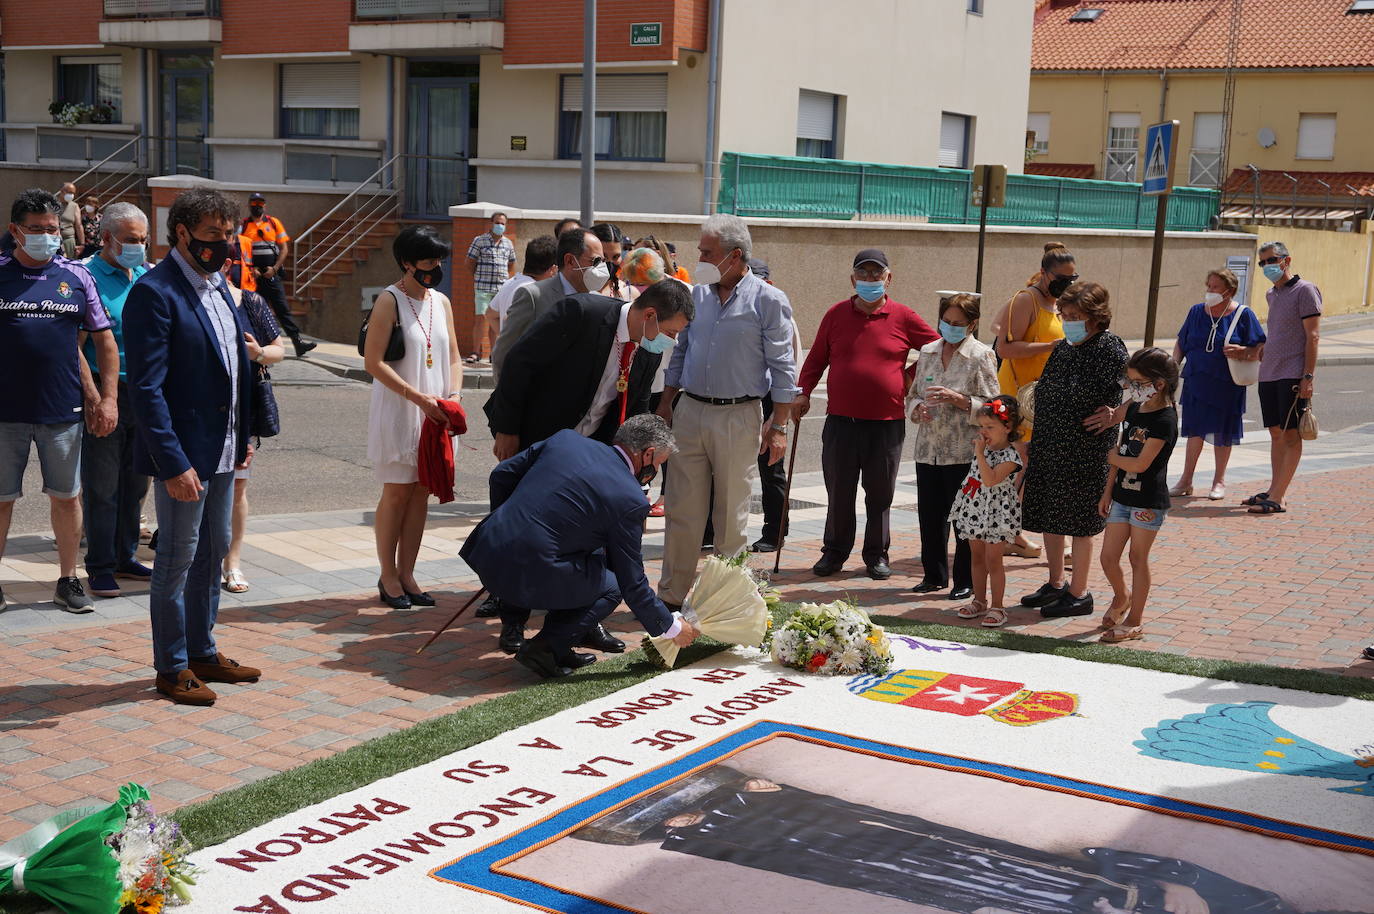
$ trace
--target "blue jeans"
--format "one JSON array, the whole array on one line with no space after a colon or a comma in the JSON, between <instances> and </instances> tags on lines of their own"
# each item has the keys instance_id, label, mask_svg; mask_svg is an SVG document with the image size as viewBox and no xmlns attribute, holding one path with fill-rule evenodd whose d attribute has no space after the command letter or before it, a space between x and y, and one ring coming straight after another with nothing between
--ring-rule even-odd
<instances>
[{"instance_id":1,"label":"blue jeans","mask_svg":"<svg viewBox=\"0 0 1374 914\"><path fill-rule=\"evenodd\" d=\"M135 432L132 409L124 382L120 382L118 390L118 425L108 436L101 438L87 432L82 441L82 489L87 547L85 566L88 575L110 574L135 562L139 539L142 503L149 486L149 477L133 472L133 455Z\"/></svg>"},{"instance_id":2,"label":"blue jeans","mask_svg":"<svg viewBox=\"0 0 1374 914\"><path fill-rule=\"evenodd\" d=\"M230 542L234 472L218 473L205 482L197 502L181 502L172 498L161 480L154 487L159 536L151 584L150 608L155 668L159 674L171 678L188 666L188 658L213 658L217 652L213 634L220 598L220 568Z\"/></svg>"}]
</instances>

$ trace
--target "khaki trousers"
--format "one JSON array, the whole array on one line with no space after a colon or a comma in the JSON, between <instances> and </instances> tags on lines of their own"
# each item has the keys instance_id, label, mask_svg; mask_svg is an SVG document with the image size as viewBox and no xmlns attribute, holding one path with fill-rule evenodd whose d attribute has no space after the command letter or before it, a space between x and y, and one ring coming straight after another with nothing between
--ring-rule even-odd
<instances>
[{"instance_id":1,"label":"khaki trousers","mask_svg":"<svg viewBox=\"0 0 1374 914\"><path fill-rule=\"evenodd\" d=\"M663 601L681 605L694 581L708 514L713 520L715 553L723 557L736 555L745 548L749 504L763 420L761 403L756 400L727 406L702 403L683 394L673 412L673 426L679 450L671 459L672 485L668 487L665 504L666 528L664 559L659 594Z\"/></svg>"}]
</instances>

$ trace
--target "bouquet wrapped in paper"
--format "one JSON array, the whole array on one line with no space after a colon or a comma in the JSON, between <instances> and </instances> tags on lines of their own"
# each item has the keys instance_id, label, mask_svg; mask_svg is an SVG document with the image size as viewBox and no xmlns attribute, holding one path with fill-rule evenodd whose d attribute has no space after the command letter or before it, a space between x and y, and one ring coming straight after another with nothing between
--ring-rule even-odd
<instances>
[{"instance_id":1,"label":"bouquet wrapped in paper","mask_svg":"<svg viewBox=\"0 0 1374 914\"><path fill-rule=\"evenodd\" d=\"M771 635L769 649L772 660L794 669L832 675L885 674L892 664L891 646L882 628L872 623L868 615L854 604L842 600L822 605L805 603Z\"/></svg>"},{"instance_id":2,"label":"bouquet wrapped in paper","mask_svg":"<svg viewBox=\"0 0 1374 914\"><path fill-rule=\"evenodd\" d=\"M146 788L132 783L120 789L118 801L106 807L92 807L63 811L0 848L0 894L25 892L36 895L66 914L159 914L167 907L189 902L195 871L186 858L191 848L175 822L154 815Z\"/></svg>"},{"instance_id":3,"label":"bouquet wrapped in paper","mask_svg":"<svg viewBox=\"0 0 1374 914\"><path fill-rule=\"evenodd\" d=\"M778 601L778 593L768 585L766 578L753 572L747 565L743 553L734 559L724 560L714 556L707 558L683 606L682 615L704 635L727 644L757 646L762 642L770 624L769 607ZM668 668L672 668L678 656L679 647L669 638L652 638L646 636L645 640L653 646L653 653L645 645L645 653L652 658L655 651Z\"/></svg>"}]
</instances>

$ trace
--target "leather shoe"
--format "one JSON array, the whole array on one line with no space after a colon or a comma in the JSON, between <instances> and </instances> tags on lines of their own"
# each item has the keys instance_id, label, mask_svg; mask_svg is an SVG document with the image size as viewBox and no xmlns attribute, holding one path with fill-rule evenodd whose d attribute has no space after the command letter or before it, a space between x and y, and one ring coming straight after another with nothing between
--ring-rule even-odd
<instances>
[{"instance_id":1,"label":"leather shoe","mask_svg":"<svg viewBox=\"0 0 1374 914\"><path fill-rule=\"evenodd\" d=\"M929 581L923 581L912 588L913 592L919 594L929 593L943 589L948 585L934 583Z\"/></svg>"},{"instance_id":2,"label":"leather shoe","mask_svg":"<svg viewBox=\"0 0 1374 914\"><path fill-rule=\"evenodd\" d=\"M777 545L764 539L759 539L752 544L751 551L755 553L773 553L777 551Z\"/></svg>"},{"instance_id":3,"label":"leather shoe","mask_svg":"<svg viewBox=\"0 0 1374 914\"><path fill-rule=\"evenodd\" d=\"M867 571L870 578L881 581L889 579L892 573L890 568L886 562L881 561L867 566Z\"/></svg>"},{"instance_id":4,"label":"leather shoe","mask_svg":"<svg viewBox=\"0 0 1374 914\"><path fill-rule=\"evenodd\" d=\"M192 660L187 664L190 671L199 679L206 682L239 683L257 681L261 676L261 670L242 665L218 652L213 663Z\"/></svg>"},{"instance_id":5,"label":"leather shoe","mask_svg":"<svg viewBox=\"0 0 1374 914\"><path fill-rule=\"evenodd\" d=\"M626 648L624 642L612 636L602 624L597 624L589 630L579 645L608 653L623 653Z\"/></svg>"},{"instance_id":6,"label":"leather shoe","mask_svg":"<svg viewBox=\"0 0 1374 914\"><path fill-rule=\"evenodd\" d=\"M543 678L561 678L570 674L570 669L561 665L558 661L554 653L547 645L536 642L526 642L522 648L515 654L515 660L538 675Z\"/></svg>"},{"instance_id":7,"label":"leather shoe","mask_svg":"<svg viewBox=\"0 0 1374 914\"><path fill-rule=\"evenodd\" d=\"M499 650L509 655L517 654L526 644L523 624L517 623L503 624L498 641Z\"/></svg>"},{"instance_id":8,"label":"leather shoe","mask_svg":"<svg viewBox=\"0 0 1374 914\"><path fill-rule=\"evenodd\" d=\"M1067 593L1067 585L1057 587L1047 582L1034 592L1020 598L1020 605L1027 607L1044 607L1054 602Z\"/></svg>"},{"instance_id":9,"label":"leather shoe","mask_svg":"<svg viewBox=\"0 0 1374 914\"><path fill-rule=\"evenodd\" d=\"M598 658L594 654L571 651L565 653L557 656L557 661L560 666L571 670L575 670L596 662Z\"/></svg>"},{"instance_id":10,"label":"leather shoe","mask_svg":"<svg viewBox=\"0 0 1374 914\"><path fill-rule=\"evenodd\" d=\"M185 669L178 672L174 680L160 674L155 677L155 687L158 692L171 698L175 703L202 706L212 705L217 697L216 693L201 682L191 670Z\"/></svg>"},{"instance_id":11,"label":"leather shoe","mask_svg":"<svg viewBox=\"0 0 1374 914\"><path fill-rule=\"evenodd\" d=\"M1086 593L1081 597L1075 597L1066 589L1062 597L1054 602L1042 607L1040 611L1043 618L1056 618L1091 615L1094 610L1094 601L1091 593Z\"/></svg>"},{"instance_id":12,"label":"leather shoe","mask_svg":"<svg viewBox=\"0 0 1374 914\"><path fill-rule=\"evenodd\" d=\"M955 601L965 600L971 597L973 593L972 588L968 586L953 588L948 595L948 600Z\"/></svg>"},{"instance_id":13,"label":"leather shoe","mask_svg":"<svg viewBox=\"0 0 1374 914\"><path fill-rule=\"evenodd\" d=\"M823 577L831 576L841 571L844 563L824 557L813 566L812 571L815 575Z\"/></svg>"},{"instance_id":14,"label":"leather shoe","mask_svg":"<svg viewBox=\"0 0 1374 914\"><path fill-rule=\"evenodd\" d=\"M500 601L495 598L490 596L480 604L474 615L478 618L494 618L499 616L500 612Z\"/></svg>"},{"instance_id":15,"label":"leather shoe","mask_svg":"<svg viewBox=\"0 0 1374 914\"><path fill-rule=\"evenodd\" d=\"M430 593L426 592L413 593L407 590L405 594L413 607L432 607L436 606L436 601Z\"/></svg>"}]
</instances>

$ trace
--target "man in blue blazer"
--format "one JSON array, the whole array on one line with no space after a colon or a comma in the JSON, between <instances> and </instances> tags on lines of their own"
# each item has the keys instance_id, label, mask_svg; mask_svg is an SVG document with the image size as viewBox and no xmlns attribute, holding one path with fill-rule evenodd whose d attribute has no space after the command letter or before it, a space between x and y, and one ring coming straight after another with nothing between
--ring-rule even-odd
<instances>
[{"instance_id":1,"label":"man in blue blazer","mask_svg":"<svg viewBox=\"0 0 1374 914\"><path fill-rule=\"evenodd\" d=\"M251 461L250 420L253 378L244 341L245 331L220 273L235 238L238 206L218 191L192 188L175 199L167 215L170 254L130 289L123 314L128 385L136 423L135 471L154 476L159 537L149 596L157 690L179 704L209 705L218 697L204 682L238 683L258 680L261 671L238 664L218 651L213 634L220 597L219 569L230 540L234 469Z\"/></svg>"},{"instance_id":2,"label":"man in blue blazer","mask_svg":"<svg viewBox=\"0 0 1374 914\"><path fill-rule=\"evenodd\" d=\"M647 413L625 420L609 446L565 429L496 466L489 480L492 512L468 537L460 553L492 595L510 605L548 610L543 628L517 652L514 659L545 678L559 677L595 660L594 655L576 653L573 648L623 601L650 635L670 637L684 648L696 638L696 630L677 613L670 613L650 588L642 565L642 533L649 506L641 487L675 451L672 432L661 418Z\"/></svg>"}]
</instances>

